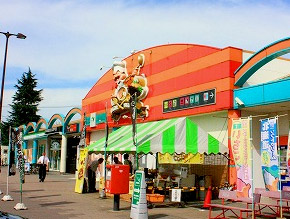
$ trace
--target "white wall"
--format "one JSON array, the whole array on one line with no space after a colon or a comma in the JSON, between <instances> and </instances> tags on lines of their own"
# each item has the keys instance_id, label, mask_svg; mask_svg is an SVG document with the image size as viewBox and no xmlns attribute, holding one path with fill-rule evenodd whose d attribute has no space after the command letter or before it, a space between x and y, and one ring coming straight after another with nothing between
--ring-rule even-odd
<instances>
[{"instance_id":1,"label":"white wall","mask_svg":"<svg viewBox=\"0 0 290 219\"><path fill-rule=\"evenodd\" d=\"M259 84L264 83L271 81L280 79L290 74L290 60L288 59L280 58L276 58L265 65L250 77L244 85L243 87L246 87ZM253 55L254 54L246 51L243 51L243 62L245 62L249 57Z\"/></svg>"},{"instance_id":2,"label":"white wall","mask_svg":"<svg viewBox=\"0 0 290 219\"><path fill-rule=\"evenodd\" d=\"M99 131L95 131L90 134L90 144L91 144L104 137L105 137L105 130L97 130ZM108 132L111 133L111 131Z\"/></svg>"}]
</instances>

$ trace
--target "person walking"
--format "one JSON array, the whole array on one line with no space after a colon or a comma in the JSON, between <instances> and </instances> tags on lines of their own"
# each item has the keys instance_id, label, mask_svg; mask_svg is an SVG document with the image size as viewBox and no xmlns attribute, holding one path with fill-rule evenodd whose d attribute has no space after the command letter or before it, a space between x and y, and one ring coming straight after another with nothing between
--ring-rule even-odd
<instances>
[{"instance_id":1,"label":"person walking","mask_svg":"<svg viewBox=\"0 0 290 219\"><path fill-rule=\"evenodd\" d=\"M39 182L44 182L44 181L46 177L46 170L50 161L49 162L49 158L47 157L45 152L43 152L42 156L39 158L37 163L39 166Z\"/></svg>"}]
</instances>

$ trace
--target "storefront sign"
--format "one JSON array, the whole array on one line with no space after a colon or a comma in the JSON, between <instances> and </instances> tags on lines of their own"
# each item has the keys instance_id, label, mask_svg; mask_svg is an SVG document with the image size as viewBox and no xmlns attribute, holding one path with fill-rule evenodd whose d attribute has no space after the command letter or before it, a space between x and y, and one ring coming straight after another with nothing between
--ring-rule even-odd
<instances>
[{"instance_id":1,"label":"storefront sign","mask_svg":"<svg viewBox=\"0 0 290 219\"><path fill-rule=\"evenodd\" d=\"M241 119L233 120L232 124L231 135L231 143L233 155L237 168L237 193L238 197L252 197L252 165L250 160L252 151L251 152L250 133L250 119Z\"/></svg>"},{"instance_id":2,"label":"storefront sign","mask_svg":"<svg viewBox=\"0 0 290 219\"><path fill-rule=\"evenodd\" d=\"M261 141L260 145L261 149L262 171L263 176L266 189L272 191L277 191L278 189L279 173L278 163L277 148L277 118L272 118L274 119L265 119L261 121Z\"/></svg>"},{"instance_id":3,"label":"storefront sign","mask_svg":"<svg viewBox=\"0 0 290 219\"><path fill-rule=\"evenodd\" d=\"M90 116L90 127L95 127L96 125L96 113L91 113Z\"/></svg>"},{"instance_id":4,"label":"storefront sign","mask_svg":"<svg viewBox=\"0 0 290 219\"><path fill-rule=\"evenodd\" d=\"M191 108L197 107L214 104L216 103L216 89L212 89L208 90L179 97L174 98L166 100L163 101L163 113Z\"/></svg>"},{"instance_id":5,"label":"storefront sign","mask_svg":"<svg viewBox=\"0 0 290 219\"><path fill-rule=\"evenodd\" d=\"M72 125L68 125L67 128L67 133L74 133L79 132L79 124L70 124Z\"/></svg>"},{"instance_id":6,"label":"storefront sign","mask_svg":"<svg viewBox=\"0 0 290 219\"><path fill-rule=\"evenodd\" d=\"M203 164L204 162L204 155L202 154L196 153L198 154L190 154L192 153L186 154L175 154L171 155L168 153L163 154L159 153L158 154L158 160L159 164Z\"/></svg>"},{"instance_id":7,"label":"storefront sign","mask_svg":"<svg viewBox=\"0 0 290 219\"><path fill-rule=\"evenodd\" d=\"M86 149L80 149L79 163L78 168L78 172L76 180L75 188L75 192L77 193L81 193L83 192L84 178L86 173L86 169L88 156L88 150Z\"/></svg>"},{"instance_id":8,"label":"storefront sign","mask_svg":"<svg viewBox=\"0 0 290 219\"><path fill-rule=\"evenodd\" d=\"M52 134L57 133L62 131L62 127L52 127L54 128L47 129L45 132L45 134Z\"/></svg>"}]
</instances>

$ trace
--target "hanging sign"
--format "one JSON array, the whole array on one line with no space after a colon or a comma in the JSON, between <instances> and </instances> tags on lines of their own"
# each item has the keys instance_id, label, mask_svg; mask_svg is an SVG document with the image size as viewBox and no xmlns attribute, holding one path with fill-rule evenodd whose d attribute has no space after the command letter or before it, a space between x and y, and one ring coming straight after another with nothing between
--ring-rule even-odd
<instances>
[{"instance_id":1,"label":"hanging sign","mask_svg":"<svg viewBox=\"0 0 290 219\"><path fill-rule=\"evenodd\" d=\"M174 154L172 155L168 153L163 154L159 153L158 154L158 160L159 164L203 164L204 162L204 155L199 153L195 154L190 153L186 154L182 153L183 154Z\"/></svg>"},{"instance_id":2,"label":"hanging sign","mask_svg":"<svg viewBox=\"0 0 290 219\"><path fill-rule=\"evenodd\" d=\"M272 118L274 119L267 119L261 120L261 128L260 126L261 134L261 141L260 146L261 150L262 172L266 189L272 191L277 191L278 189L279 173L278 163L277 146L277 118Z\"/></svg>"},{"instance_id":3,"label":"hanging sign","mask_svg":"<svg viewBox=\"0 0 290 219\"><path fill-rule=\"evenodd\" d=\"M237 119L232 121L231 138L231 143L233 155L237 170L237 197L252 197L252 170L251 160L250 162L251 155L250 130L250 119Z\"/></svg>"},{"instance_id":4,"label":"hanging sign","mask_svg":"<svg viewBox=\"0 0 290 219\"><path fill-rule=\"evenodd\" d=\"M145 175L144 171L139 171L138 169L135 174L134 185L132 197L131 207L130 218L135 219L148 219L147 199L146 198L146 190Z\"/></svg>"}]
</instances>

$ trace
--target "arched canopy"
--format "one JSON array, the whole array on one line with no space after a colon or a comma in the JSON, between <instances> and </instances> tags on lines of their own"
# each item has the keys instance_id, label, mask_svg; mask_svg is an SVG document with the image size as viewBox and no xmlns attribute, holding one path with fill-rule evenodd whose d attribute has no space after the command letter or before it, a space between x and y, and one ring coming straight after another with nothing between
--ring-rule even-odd
<instances>
[{"instance_id":1,"label":"arched canopy","mask_svg":"<svg viewBox=\"0 0 290 219\"><path fill-rule=\"evenodd\" d=\"M62 126L64 125L64 116L60 114L54 114L50 119L48 123L48 129L52 128L52 127L57 120L58 120L60 121Z\"/></svg>"},{"instance_id":2,"label":"arched canopy","mask_svg":"<svg viewBox=\"0 0 290 219\"><path fill-rule=\"evenodd\" d=\"M81 109L77 108L74 108L70 110L67 114L64 120L64 126L66 127L70 122L73 117L77 114L81 115Z\"/></svg>"},{"instance_id":3,"label":"arched canopy","mask_svg":"<svg viewBox=\"0 0 290 219\"><path fill-rule=\"evenodd\" d=\"M36 123L34 122L29 122L24 130L25 130L24 133L24 134L28 134L31 130L35 131Z\"/></svg>"},{"instance_id":4,"label":"arched canopy","mask_svg":"<svg viewBox=\"0 0 290 219\"><path fill-rule=\"evenodd\" d=\"M237 86L242 87L245 82L259 69L266 64L272 60L285 54L290 53L290 37L288 37L275 42L261 49L261 50L254 54L235 71L235 86Z\"/></svg>"},{"instance_id":5,"label":"arched canopy","mask_svg":"<svg viewBox=\"0 0 290 219\"><path fill-rule=\"evenodd\" d=\"M35 132L38 132L42 125L45 125L45 129L49 128L48 127L48 121L46 119L42 118L37 122L35 130Z\"/></svg>"}]
</instances>

